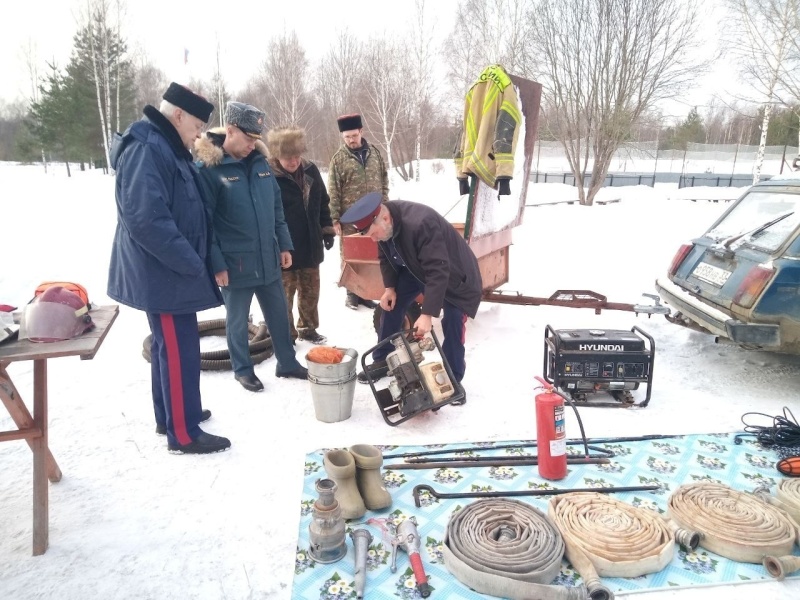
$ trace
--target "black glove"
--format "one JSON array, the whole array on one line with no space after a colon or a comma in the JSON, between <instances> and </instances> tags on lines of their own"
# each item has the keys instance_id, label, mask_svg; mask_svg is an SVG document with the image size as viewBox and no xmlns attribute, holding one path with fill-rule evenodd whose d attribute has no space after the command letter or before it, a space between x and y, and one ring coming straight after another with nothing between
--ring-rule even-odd
<instances>
[{"instance_id":1,"label":"black glove","mask_svg":"<svg viewBox=\"0 0 800 600\"><path fill-rule=\"evenodd\" d=\"M324 234L323 237L322 235L323 239L324 246L326 250L330 250L333 247L334 243L334 237L336 237L332 234Z\"/></svg>"},{"instance_id":2,"label":"black glove","mask_svg":"<svg viewBox=\"0 0 800 600\"><path fill-rule=\"evenodd\" d=\"M459 194L461 195L465 195L469 194L469 181L466 179L459 179Z\"/></svg>"},{"instance_id":3,"label":"black glove","mask_svg":"<svg viewBox=\"0 0 800 600\"><path fill-rule=\"evenodd\" d=\"M510 188L510 178L499 178L495 181L497 182L498 195L511 195Z\"/></svg>"}]
</instances>

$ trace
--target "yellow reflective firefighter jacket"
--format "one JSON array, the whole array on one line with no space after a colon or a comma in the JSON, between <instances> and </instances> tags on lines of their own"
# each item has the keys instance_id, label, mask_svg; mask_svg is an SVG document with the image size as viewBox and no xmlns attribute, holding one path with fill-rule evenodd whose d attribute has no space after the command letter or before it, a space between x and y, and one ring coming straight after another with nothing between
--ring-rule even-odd
<instances>
[{"instance_id":1,"label":"yellow reflective firefighter jacket","mask_svg":"<svg viewBox=\"0 0 800 600\"><path fill-rule=\"evenodd\" d=\"M464 126L455 153L457 179L466 179L470 173L476 175L490 187L495 187L496 178L512 178L514 168L514 154L518 138L521 115L515 88L502 66L495 64L487 67L480 75L466 95L464 113Z\"/></svg>"}]
</instances>

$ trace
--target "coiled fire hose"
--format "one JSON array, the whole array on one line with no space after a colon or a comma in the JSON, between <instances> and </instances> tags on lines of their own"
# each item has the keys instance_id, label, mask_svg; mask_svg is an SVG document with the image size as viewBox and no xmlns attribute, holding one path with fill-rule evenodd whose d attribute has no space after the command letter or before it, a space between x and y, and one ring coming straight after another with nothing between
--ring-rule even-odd
<instances>
[{"instance_id":1,"label":"coiled fire hose","mask_svg":"<svg viewBox=\"0 0 800 600\"><path fill-rule=\"evenodd\" d=\"M529 504L509 499L486 499L476 501L451 515L444 537L443 552L446 567L459 581L480 593L516 600L535 598L543 600L586 600L588 594L585 586L573 587L549 585L559 573L565 547L563 539L554 525L544 513Z\"/></svg>"},{"instance_id":2,"label":"coiled fire hose","mask_svg":"<svg viewBox=\"0 0 800 600\"><path fill-rule=\"evenodd\" d=\"M593 600L604 600L613 598L613 593L599 582L599 576L618 577L635 577L660 571L672 560L675 550L674 531L663 517L654 511L635 507L598 493L584 492L564 494L553 497L550 501L548 512L564 538L567 558L572 565L581 575ZM695 547L699 536L694 536Z\"/></svg>"},{"instance_id":3,"label":"coiled fire hose","mask_svg":"<svg viewBox=\"0 0 800 600\"><path fill-rule=\"evenodd\" d=\"M668 500L668 513L681 527L698 531L704 535L700 545L711 551L735 561L761 564L765 556L785 556L791 554L794 545L800 535L797 525L786 512L760 499L754 495L740 492L720 484L710 483L696 483L679 486Z\"/></svg>"},{"instance_id":4,"label":"coiled fire hose","mask_svg":"<svg viewBox=\"0 0 800 600\"><path fill-rule=\"evenodd\" d=\"M272 341L266 324L262 322L257 326L248 322L248 335L249 341L248 348L253 365L262 362L273 355ZM225 349L201 352L201 370L228 370L232 368L229 351L226 347ZM201 337L216 335L225 336L226 319L216 319L198 322L198 330ZM144 339L142 354L146 361L151 362L152 333Z\"/></svg>"},{"instance_id":5,"label":"coiled fire hose","mask_svg":"<svg viewBox=\"0 0 800 600\"><path fill-rule=\"evenodd\" d=\"M786 512L798 527L798 537L797 542L800 546L800 479L783 480L778 484L776 497L769 495L769 488L760 488L754 491L754 495L766 502ZM762 561L769 574L779 580L783 580L785 576L800 569L800 557L794 556L766 555Z\"/></svg>"}]
</instances>

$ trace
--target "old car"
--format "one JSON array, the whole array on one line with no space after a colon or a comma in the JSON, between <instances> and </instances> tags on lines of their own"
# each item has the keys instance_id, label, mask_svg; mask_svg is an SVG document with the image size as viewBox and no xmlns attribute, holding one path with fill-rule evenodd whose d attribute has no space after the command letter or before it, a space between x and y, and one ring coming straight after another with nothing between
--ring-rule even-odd
<instances>
[{"instance_id":1,"label":"old car","mask_svg":"<svg viewBox=\"0 0 800 600\"><path fill-rule=\"evenodd\" d=\"M667 317L670 321L705 331L746 347L800 354L800 172L777 176L752 186L719 217L703 235L679 247L666 276L656 280L656 288L660 296L672 309Z\"/></svg>"}]
</instances>

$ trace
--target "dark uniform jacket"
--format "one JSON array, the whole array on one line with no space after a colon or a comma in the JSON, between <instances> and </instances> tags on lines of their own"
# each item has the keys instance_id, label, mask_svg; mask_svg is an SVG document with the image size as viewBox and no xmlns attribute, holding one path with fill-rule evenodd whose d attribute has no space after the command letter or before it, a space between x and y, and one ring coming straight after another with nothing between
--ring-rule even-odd
<instances>
[{"instance_id":1,"label":"dark uniform jacket","mask_svg":"<svg viewBox=\"0 0 800 600\"><path fill-rule=\"evenodd\" d=\"M213 216L213 232L210 258L213 272L228 271L229 287L253 287L270 283L281 277L280 252L293 250L292 242L284 216L279 187L266 159L266 147L260 140L251 154L242 160L235 159L223 151L224 129L217 128L210 131L196 143L200 176L205 187L209 211Z\"/></svg>"},{"instance_id":2,"label":"dark uniform jacket","mask_svg":"<svg viewBox=\"0 0 800 600\"><path fill-rule=\"evenodd\" d=\"M184 146L174 126L154 107L148 105L144 110L145 118L132 124L121 137L117 136L111 148L111 165L116 171L115 192L118 220L112 248L107 293L109 297L123 304L152 313L189 314L221 305L222 298L207 263L210 234L209 223L191 154Z\"/></svg>"},{"instance_id":3,"label":"dark uniform jacket","mask_svg":"<svg viewBox=\"0 0 800 600\"><path fill-rule=\"evenodd\" d=\"M302 190L291 173L285 172L277 158L270 158L269 163L279 185L284 214L293 243L291 270L318 267L324 258L322 233L334 235L329 206L330 200L319 170L313 162L302 159L303 183Z\"/></svg>"},{"instance_id":4,"label":"dark uniform jacket","mask_svg":"<svg viewBox=\"0 0 800 600\"><path fill-rule=\"evenodd\" d=\"M473 319L476 315L482 295L482 282L477 260L473 252L464 239L448 221L433 209L425 205L408 201L395 200L385 203L393 219L393 238L395 246L410 272L424 285L423 314L438 316L446 299ZM379 242L381 271L385 288L396 288L398 271L390 256L390 246L388 242Z\"/></svg>"}]
</instances>

